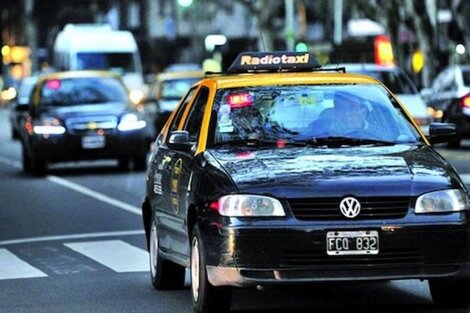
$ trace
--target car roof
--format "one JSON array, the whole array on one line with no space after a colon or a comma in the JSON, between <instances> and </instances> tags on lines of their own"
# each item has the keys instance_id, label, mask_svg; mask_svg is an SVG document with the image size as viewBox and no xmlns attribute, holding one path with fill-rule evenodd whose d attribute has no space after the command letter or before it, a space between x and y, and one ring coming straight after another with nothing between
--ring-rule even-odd
<instances>
[{"instance_id":1,"label":"car roof","mask_svg":"<svg viewBox=\"0 0 470 313\"><path fill-rule=\"evenodd\" d=\"M164 72L157 75L157 80L161 81L168 80L182 79L189 78L203 78L204 76L204 72L202 71L183 71L179 72Z\"/></svg>"},{"instance_id":2,"label":"car roof","mask_svg":"<svg viewBox=\"0 0 470 313\"><path fill-rule=\"evenodd\" d=\"M345 63L343 64L339 64L338 66L346 68L346 72L351 71L395 71L399 70L399 68L395 66L388 66L380 65L372 63Z\"/></svg>"},{"instance_id":3,"label":"car roof","mask_svg":"<svg viewBox=\"0 0 470 313\"><path fill-rule=\"evenodd\" d=\"M263 73L223 74L219 76L209 76L202 80L202 84L207 83L205 84L215 83L218 89L256 86L281 85L292 85L313 84L317 85L326 84L381 84L377 80L371 77L359 74L337 73L327 72L318 71L309 72Z\"/></svg>"},{"instance_id":4,"label":"car roof","mask_svg":"<svg viewBox=\"0 0 470 313\"><path fill-rule=\"evenodd\" d=\"M97 77L103 77L118 78L119 80L120 76L116 73L111 71L93 70L84 70L82 71L70 71L56 72L43 75L40 78L41 81L53 79L65 79L76 78Z\"/></svg>"}]
</instances>

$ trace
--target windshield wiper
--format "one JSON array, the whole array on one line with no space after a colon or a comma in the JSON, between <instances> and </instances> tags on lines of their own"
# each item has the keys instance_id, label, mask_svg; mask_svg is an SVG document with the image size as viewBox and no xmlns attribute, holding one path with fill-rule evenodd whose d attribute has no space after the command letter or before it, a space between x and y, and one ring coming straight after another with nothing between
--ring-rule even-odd
<instances>
[{"instance_id":1,"label":"windshield wiper","mask_svg":"<svg viewBox=\"0 0 470 313\"><path fill-rule=\"evenodd\" d=\"M365 145L370 145L389 146L397 144L397 143L389 141L375 139L369 138L358 138L339 136L331 136L327 137L315 137L309 140L300 142L311 145L325 145L330 146L353 145L358 145L356 146Z\"/></svg>"},{"instance_id":2,"label":"windshield wiper","mask_svg":"<svg viewBox=\"0 0 470 313\"><path fill-rule=\"evenodd\" d=\"M237 139L220 142L215 144L217 146L222 146L226 145L235 146L244 146L267 147L273 147L294 146L304 146L309 145L305 142L301 142L282 140L269 140L265 139L247 138L244 139Z\"/></svg>"}]
</instances>

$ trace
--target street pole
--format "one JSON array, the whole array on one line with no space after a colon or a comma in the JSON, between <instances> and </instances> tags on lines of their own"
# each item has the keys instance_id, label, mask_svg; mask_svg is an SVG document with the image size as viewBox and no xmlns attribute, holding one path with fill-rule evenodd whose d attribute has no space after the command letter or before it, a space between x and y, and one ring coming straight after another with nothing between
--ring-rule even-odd
<instances>
[{"instance_id":1,"label":"street pole","mask_svg":"<svg viewBox=\"0 0 470 313\"><path fill-rule=\"evenodd\" d=\"M293 51L294 49L295 42L294 21L294 0L285 0L285 26L286 46L288 51Z\"/></svg>"}]
</instances>

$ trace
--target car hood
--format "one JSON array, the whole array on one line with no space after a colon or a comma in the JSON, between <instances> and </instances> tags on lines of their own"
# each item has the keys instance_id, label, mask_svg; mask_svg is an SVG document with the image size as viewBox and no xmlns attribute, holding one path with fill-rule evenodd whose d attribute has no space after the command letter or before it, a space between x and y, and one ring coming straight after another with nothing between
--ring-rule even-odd
<instances>
[{"instance_id":1,"label":"car hood","mask_svg":"<svg viewBox=\"0 0 470 313\"><path fill-rule=\"evenodd\" d=\"M117 116L122 114L128 110L128 107L123 103L117 103L113 103L97 104L86 104L78 105L63 107L53 107L46 110L50 115L53 115L61 119L66 119L72 117L80 116L101 115L113 115Z\"/></svg>"},{"instance_id":2,"label":"car hood","mask_svg":"<svg viewBox=\"0 0 470 313\"><path fill-rule=\"evenodd\" d=\"M366 196L414 196L431 191L449 188L464 188L455 171L432 148L425 146L396 145L385 147L359 147L328 149L314 148L293 148L258 150L241 150L234 152L223 150L210 150L211 154L214 158L212 162L218 162L234 182L240 193L246 193L267 194L282 198L336 197L345 195Z\"/></svg>"}]
</instances>

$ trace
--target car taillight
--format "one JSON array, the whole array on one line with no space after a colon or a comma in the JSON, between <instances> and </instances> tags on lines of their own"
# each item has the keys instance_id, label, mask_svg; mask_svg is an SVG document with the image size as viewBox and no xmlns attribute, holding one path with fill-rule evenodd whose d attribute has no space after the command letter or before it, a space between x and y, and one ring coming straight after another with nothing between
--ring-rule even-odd
<instances>
[{"instance_id":1,"label":"car taillight","mask_svg":"<svg viewBox=\"0 0 470 313\"><path fill-rule=\"evenodd\" d=\"M470 108L470 95L468 95L464 96L464 97L460 99L460 103L462 107L466 108Z\"/></svg>"}]
</instances>

